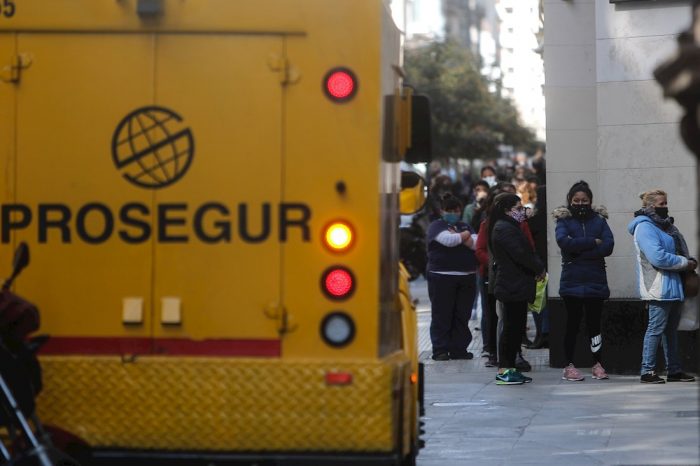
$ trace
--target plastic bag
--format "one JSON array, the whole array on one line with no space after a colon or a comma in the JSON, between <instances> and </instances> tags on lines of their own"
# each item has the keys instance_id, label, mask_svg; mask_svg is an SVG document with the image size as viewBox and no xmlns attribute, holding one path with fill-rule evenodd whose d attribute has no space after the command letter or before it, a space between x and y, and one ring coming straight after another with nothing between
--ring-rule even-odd
<instances>
[{"instance_id":1,"label":"plastic bag","mask_svg":"<svg viewBox=\"0 0 700 466\"><path fill-rule=\"evenodd\" d=\"M678 330L683 331L693 331L700 328L700 316L698 312L698 297L694 297L690 298L686 298L681 305L680 313L681 313Z\"/></svg>"},{"instance_id":2,"label":"plastic bag","mask_svg":"<svg viewBox=\"0 0 700 466\"><path fill-rule=\"evenodd\" d=\"M544 279L536 282L536 293L535 298L533 302L528 304L528 310L532 312L539 313L545 308L546 304L546 290L548 282L548 274L545 274Z\"/></svg>"}]
</instances>

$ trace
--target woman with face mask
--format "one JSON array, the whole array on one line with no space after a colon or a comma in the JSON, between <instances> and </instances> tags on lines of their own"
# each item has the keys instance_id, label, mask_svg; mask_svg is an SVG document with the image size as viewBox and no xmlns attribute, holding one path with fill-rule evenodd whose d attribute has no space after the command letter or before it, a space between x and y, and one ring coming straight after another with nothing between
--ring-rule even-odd
<instances>
[{"instance_id":1,"label":"woman with face mask","mask_svg":"<svg viewBox=\"0 0 700 466\"><path fill-rule=\"evenodd\" d=\"M472 359L474 355L466 350L473 339L468 325L476 292L475 276L477 268L477 261L474 253L475 243L474 232L469 225L461 221L462 206L458 198L448 193L441 198L441 218L435 220L429 225L426 238L428 253L427 279L429 296L431 303L431 324L430 331L434 360L441 361L452 359Z\"/></svg>"},{"instance_id":2,"label":"woman with face mask","mask_svg":"<svg viewBox=\"0 0 700 466\"><path fill-rule=\"evenodd\" d=\"M640 197L642 201L642 208L634 213L635 217L628 226L629 233L633 235L637 256L637 270L639 290L641 299L648 302L649 320L643 343L641 382L655 384L670 382L693 382L695 378L682 372L678 350L677 330L680 317L680 306L685 297L680 272L696 270L697 260L690 257L687 245L680 231L674 226L673 218L668 216L667 193L658 189L645 192ZM660 338L663 345L668 376L665 381L655 373L657 348Z\"/></svg>"},{"instance_id":3,"label":"woman with face mask","mask_svg":"<svg viewBox=\"0 0 700 466\"><path fill-rule=\"evenodd\" d=\"M604 300L610 296L607 280L605 258L612 253L614 245L613 235L607 223L607 212L605 208L592 206L593 195L586 181L579 181L572 186L567 195L567 206L554 209L553 214L556 221L556 240L561 250L562 264L559 293L565 304L567 319L564 347L565 356L568 364L563 371L562 379L570 381L581 381L585 378L573 363L575 346L581 321L585 315L586 324L593 358L592 377L600 380L609 378L602 365L602 350L601 318Z\"/></svg>"},{"instance_id":4,"label":"woman with face mask","mask_svg":"<svg viewBox=\"0 0 700 466\"><path fill-rule=\"evenodd\" d=\"M521 225L526 219L525 209L517 195L509 193L502 193L495 196L488 221L488 236L494 263L493 269L494 281L494 295L503 305L503 329L499 343L498 373L495 382L500 385L511 385L532 382L531 378L522 375L515 365L516 356L519 351L524 327L526 322L528 303L534 300L536 288L536 281L544 276L544 266L535 253L529 241L521 229Z\"/></svg>"}]
</instances>

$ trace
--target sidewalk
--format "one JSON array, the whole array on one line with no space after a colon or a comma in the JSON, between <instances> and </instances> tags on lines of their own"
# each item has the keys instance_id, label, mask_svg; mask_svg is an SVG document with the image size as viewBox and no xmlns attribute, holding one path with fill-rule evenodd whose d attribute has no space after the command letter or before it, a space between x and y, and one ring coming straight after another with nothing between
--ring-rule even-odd
<instances>
[{"instance_id":1,"label":"sidewalk","mask_svg":"<svg viewBox=\"0 0 700 466\"><path fill-rule=\"evenodd\" d=\"M420 358L425 364L425 447L418 456L418 466L497 465L592 465L673 464L700 465L700 420L698 406L699 383L669 383L661 385L642 385L637 376L611 376L611 380L599 381L591 378L587 369L582 370L587 377L583 382L566 382L561 379L561 370L548 367L548 350L524 350L524 356L533 366L533 383L517 386L499 386L494 383L496 369L484 367L485 358L480 358L481 338L476 319L470 323L474 337L470 350L475 354L475 360L436 362L431 359L429 332L430 306L424 279L418 279L410 285L413 297L418 299L419 342Z\"/></svg>"}]
</instances>

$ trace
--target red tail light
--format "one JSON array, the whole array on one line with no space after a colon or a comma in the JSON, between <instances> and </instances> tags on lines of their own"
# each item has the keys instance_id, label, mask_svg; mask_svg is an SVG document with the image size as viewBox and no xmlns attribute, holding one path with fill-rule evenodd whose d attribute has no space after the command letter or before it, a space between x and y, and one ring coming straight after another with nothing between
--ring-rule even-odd
<instances>
[{"instance_id":1,"label":"red tail light","mask_svg":"<svg viewBox=\"0 0 700 466\"><path fill-rule=\"evenodd\" d=\"M355 288L355 281L354 276L350 270L344 267L338 266L327 269L322 276L322 289L328 298L335 300L341 300L346 299L351 296Z\"/></svg>"},{"instance_id":2,"label":"red tail light","mask_svg":"<svg viewBox=\"0 0 700 466\"><path fill-rule=\"evenodd\" d=\"M350 385L353 380L353 374L346 372L327 372L325 375L326 385Z\"/></svg>"},{"instance_id":3,"label":"red tail light","mask_svg":"<svg viewBox=\"0 0 700 466\"><path fill-rule=\"evenodd\" d=\"M350 70L346 68L334 68L326 74L323 84L326 95L332 100L336 102L345 102L351 100L357 92L358 83L355 74Z\"/></svg>"}]
</instances>

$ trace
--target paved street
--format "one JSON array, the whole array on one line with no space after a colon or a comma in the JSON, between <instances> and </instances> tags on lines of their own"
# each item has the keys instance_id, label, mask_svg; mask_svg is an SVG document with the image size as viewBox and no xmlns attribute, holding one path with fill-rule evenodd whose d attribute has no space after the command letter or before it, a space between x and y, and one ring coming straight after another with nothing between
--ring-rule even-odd
<instances>
[{"instance_id":1,"label":"paved street","mask_svg":"<svg viewBox=\"0 0 700 466\"><path fill-rule=\"evenodd\" d=\"M641 385L637 376L612 376L608 381L597 381L587 376L584 382L573 383L561 380L561 370L548 368L548 350L525 350L525 357L533 364L533 383L517 386L498 386L494 384L495 369L483 367L484 359L479 358L481 343L480 333L474 330L474 340L470 349L475 355L475 360L438 362L431 361L429 336L430 312L425 283L422 279L412 283L412 294L419 300L418 309L421 358L425 363L426 386L425 447L418 456L418 466L483 465L564 465L700 464L698 400L699 383L675 383L660 385ZM478 321L472 319L471 328L478 327Z\"/></svg>"}]
</instances>

